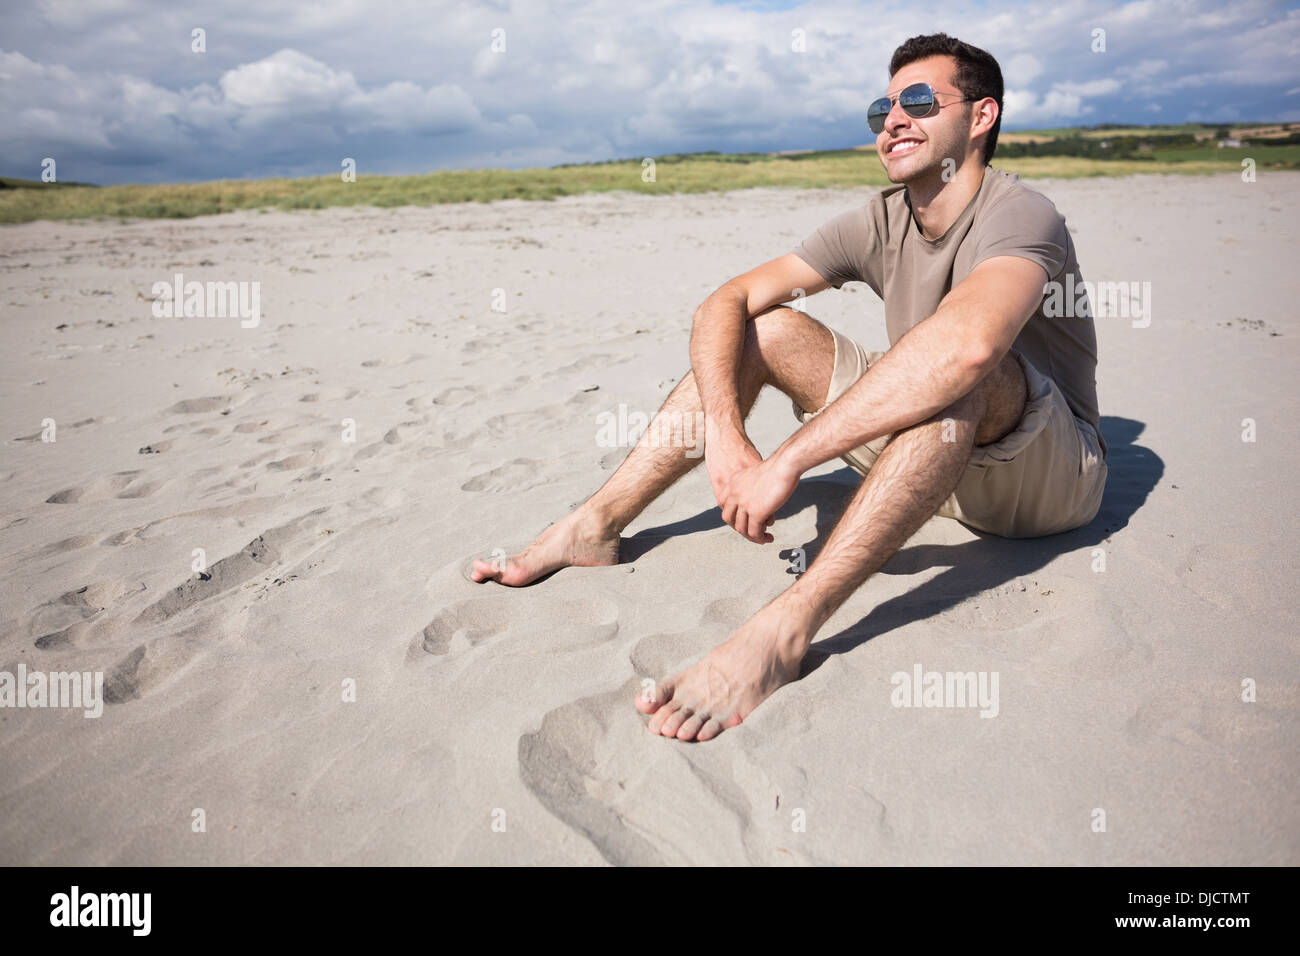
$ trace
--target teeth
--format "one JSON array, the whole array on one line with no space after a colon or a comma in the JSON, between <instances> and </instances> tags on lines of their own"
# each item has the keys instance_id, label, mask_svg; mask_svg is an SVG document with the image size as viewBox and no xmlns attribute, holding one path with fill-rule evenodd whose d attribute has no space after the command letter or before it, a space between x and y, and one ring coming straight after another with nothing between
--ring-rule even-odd
<instances>
[{"instance_id":1,"label":"teeth","mask_svg":"<svg viewBox=\"0 0 1300 956\"><path fill-rule=\"evenodd\" d=\"M899 151L902 151L914 148L920 145L917 141L904 141L903 142L895 144L890 148L889 153L892 154Z\"/></svg>"}]
</instances>

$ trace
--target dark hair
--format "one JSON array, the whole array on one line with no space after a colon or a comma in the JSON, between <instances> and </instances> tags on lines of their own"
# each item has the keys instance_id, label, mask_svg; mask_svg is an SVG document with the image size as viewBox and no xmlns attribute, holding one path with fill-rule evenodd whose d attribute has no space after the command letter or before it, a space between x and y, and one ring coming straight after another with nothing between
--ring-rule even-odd
<instances>
[{"instance_id":1,"label":"dark hair","mask_svg":"<svg viewBox=\"0 0 1300 956\"><path fill-rule=\"evenodd\" d=\"M983 161L988 165L994 153L1001 124L1004 88L1002 73L996 59L988 52L943 33L911 37L894 51L889 66L891 78L903 67L915 61L934 56L951 56L958 63L953 83L967 99L975 100L991 97L997 101L998 117L987 136L983 148Z\"/></svg>"}]
</instances>

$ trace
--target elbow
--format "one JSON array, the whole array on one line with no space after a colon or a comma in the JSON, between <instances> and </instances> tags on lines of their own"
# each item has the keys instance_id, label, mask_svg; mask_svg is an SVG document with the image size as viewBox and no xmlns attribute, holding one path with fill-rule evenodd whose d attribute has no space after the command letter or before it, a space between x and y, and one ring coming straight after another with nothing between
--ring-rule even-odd
<instances>
[{"instance_id":1,"label":"elbow","mask_svg":"<svg viewBox=\"0 0 1300 956\"><path fill-rule=\"evenodd\" d=\"M692 320L695 325L716 306L721 303L732 304L738 304L743 311L748 299L747 292L732 281L724 284L713 292L694 309Z\"/></svg>"},{"instance_id":2,"label":"elbow","mask_svg":"<svg viewBox=\"0 0 1300 956\"><path fill-rule=\"evenodd\" d=\"M964 372L978 382L990 373L1000 364L1005 350L999 350L992 343L977 341L968 344L959 354L958 363Z\"/></svg>"}]
</instances>

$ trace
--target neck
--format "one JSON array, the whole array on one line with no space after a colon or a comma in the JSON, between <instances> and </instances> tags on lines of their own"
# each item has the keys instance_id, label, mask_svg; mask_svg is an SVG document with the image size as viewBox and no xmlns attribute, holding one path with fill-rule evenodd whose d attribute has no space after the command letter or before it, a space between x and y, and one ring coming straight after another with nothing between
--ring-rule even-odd
<instances>
[{"instance_id":1,"label":"neck","mask_svg":"<svg viewBox=\"0 0 1300 956\"><path fill-rule=\"evenodd\" d=\"M944 181L941 172L937 170L930 175L908 182L906 188L910 206L923 236L927 239L933 240L945 234L977 193L982 183L986 166L979 162L965 162L950 181Z\"/></svg>"}]
</instances>

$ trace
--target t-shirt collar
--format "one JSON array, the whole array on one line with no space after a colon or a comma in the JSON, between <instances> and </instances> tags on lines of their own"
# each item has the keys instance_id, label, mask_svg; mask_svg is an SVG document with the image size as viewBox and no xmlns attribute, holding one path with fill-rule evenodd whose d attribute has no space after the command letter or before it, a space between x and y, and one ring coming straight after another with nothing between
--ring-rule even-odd
<instances>
[{"instance_id":1,"label":"t-shirt collar","mask_svg":"<svg viewBox=\"0 0 1300 956\"><path fill-rule=\"evenodd\" d=\"M914 227L917 238L930 246L937 247L943 245L947 238L957 230L973 212L992 171L992 167L986 165L981 184L964 209L944 233L935 239L929 239L924 236L919 222L916 218L910 202L910 195L907 189L903 189L904 199L908 209L908 214Z\"/></svg>"}]
</instances>

